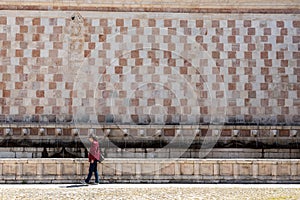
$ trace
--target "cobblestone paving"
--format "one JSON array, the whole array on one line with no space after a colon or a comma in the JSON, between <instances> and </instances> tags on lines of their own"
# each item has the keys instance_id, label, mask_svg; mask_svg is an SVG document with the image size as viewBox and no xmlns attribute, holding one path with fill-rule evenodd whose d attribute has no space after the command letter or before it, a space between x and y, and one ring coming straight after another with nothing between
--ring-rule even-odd
<instances>
[{"instance_id":1,"label":"cobblestone paving","mask_svg":"<svg viewBox=\"0 0 300 200\"><path fill-rule=\"evenodd\" d=\"M300 185L184 185L180 184L176 185L172 184L168 185L138 185L140 184L133 185L129 184L127 185L122 184L118 185L100 185L94 186L72 185L0 185L0 199L6 200L17 199L44 199L64 199L68 200L73 199L103 199L107 200L114 199L134 200L147 199L151 200L162 199L174 199L178 200L201 199L205 200L209 199L234 200L252 199L263 200L285 200L289 199L296 200L300 199Z\"/></svg>"}]
</instances>

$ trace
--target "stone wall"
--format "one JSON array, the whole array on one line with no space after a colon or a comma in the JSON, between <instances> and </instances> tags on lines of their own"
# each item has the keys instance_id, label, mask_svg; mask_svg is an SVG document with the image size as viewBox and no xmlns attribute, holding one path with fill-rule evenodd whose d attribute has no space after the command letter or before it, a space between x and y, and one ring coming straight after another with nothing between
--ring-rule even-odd
<instances>
[{"instance_id":1,"label":"stone wall","mask_svg":"<svg viewBox=\"0 0 300 200\"><path fill-rule=\"evenodd\" d=\"M202 158L198 151L206 141L213 141L207 151L209 158L235 158L239 157L254 158L299 158L300 100L299 84L300 6L299 1L278 2L274 0L252 1L247 0L211 1L181 1L177 0L159 1L115 1L103 0L100 4L95 0L25 0L2 0L0 6L0 157L41 157L46 147L50 156L61 151L64 146L80 155L84 155L83 145L77 146L90 130L95 131L97 135L110 141L116 139L121 141L121 145L106 149L109 157L155 157L160 158L179 157ZM154 152L163 142L171 147L160 149L159 153ZM128 149L130 142L135 144L134 148ZM174 145L182 148L173 149ZM215 144L218 149L211 149ZM191 143L194 147L189 149Z\"/></svg>"},{"instance_id":2,"label":"stone wall","mask_svg":"<svg viewBox=\"0 0 300 200\"><path fill-rule=\"evenodd\" d=\"M275 3L274 8L288 13L284 14L272 11L271 4L265 11L261 9L259 14L251 13L251 9L258 9L251 2L239 1L242 8L251 8L248 12L242 13L193 12L193 8L198 8L196 2L189 4L190 13L171 12L166 5L160 5L162 9L157 12L134 12L133 8L127 12L110 12L80 11L79 6L84 1L76 1L79 10L60 11L60 7L55 7L57 2L68 4L73 8L71 2L63 1L54 1L50 10L40 10L36 7L25 7L38 4L50 5L49 1L24 1L24 6L14 7L15 1L3 1L0 16L0 121L5 122L47 123L51 122L62 123L70 122L132 124L183 124L216 123L242 124L249 123L260 125L273 124L300 124L299 107L299 40L300 23L299 16L299 2L292 1L287 4ZM226 4L218 3L225 11L233 2ZM115 2L115 7L122 7Z\"/></svg>"},{"instance_id":3,"label":"stone wall","mask_svg":"<svg viewBox=\"0 0 300 200\"><path fill-rule=\"evenodd\" d=\"M300 183L300 161L295 159L287 160L274 159L260 160L245 159L241 160L237 159L227 160L209 159L205 160L193 159L181 159L177 160L169 159L106 159L98 168L102 183L122 182L139 183L168 183L172 182L207 183ZM86 159L0 159L0 183L76 183L83 179L87 174L88 168L88 163Z\"/></svg>"}]
</instances>

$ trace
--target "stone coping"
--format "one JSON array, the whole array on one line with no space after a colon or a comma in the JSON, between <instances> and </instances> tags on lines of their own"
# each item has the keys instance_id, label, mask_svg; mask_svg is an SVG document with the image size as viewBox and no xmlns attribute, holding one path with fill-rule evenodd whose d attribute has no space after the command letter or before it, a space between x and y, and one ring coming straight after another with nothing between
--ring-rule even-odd
<instances>
[{"instance_id":1,"label":"stone coping","mask_svg":"<svg viewBox=\"0 0 300 200\"><path fill-rule=\"evenodd\" d=\"M218 163L244 163L261 162L266 163L295 162L300 162L300 159L263 159L241 158L228 158L224 159L216 158L202 159L196 158L167 158L169 159L161 158L105 158L105 159L102 164L111 163L120 163L118 162L127 163L143 163L147 162L152 163L154 162L159 163L163 162L164 163L176 162L183 163L200 162L204 162L211 163L209 162ZM0 158L0 163L10 162L23 163L29 163L31 162L36 163L40 162L47 163L59 163L63 161L64 163L66 162L70 163L71 162L83 162L87 161L87 158Z\"/></svg>"},{"instance_id":2,"label":"stone coping","mask_svg":"<svg viewBox=\"0 0 300 200\"><path fill-rule=\"evenodd\" d=\"M89 128L94 129L92 128L109 129L124 128L133 129L159 129L163 128L168 129L168 128L181 129L230 129L257 130L288 130L293 129L300 130L300 125L240 125L212 124L204 125L200 124L190 125L183 125L185 124L179 125L140 125L132 124L134 125L128 124L91 124L69 123L1 123L0 128L62 128L66 129L71 128L85 128L83 129Z\"/></svg>"},{"instance_id":3,"label":"stone coping","mask_svg":"<svg viewBox=\"0 0 300 200\"><path fill-rule=\"evenodd\" d=\"M22 1L18 0L2 0L0 3L0 9L3 10L69 10L96 11L119 11L136 12L134 11L143 12L215 12L231 13L233 12L240 13L246 12L263 13L300 13L300 2L297 0L282 1L274 0L230 0L226 1L214 0L187 0L183 1L177 0L166 0L168 1L155 0L102 0L100 4L98 0L46 0L26 0Z\"/></svg>"}]
</instances>

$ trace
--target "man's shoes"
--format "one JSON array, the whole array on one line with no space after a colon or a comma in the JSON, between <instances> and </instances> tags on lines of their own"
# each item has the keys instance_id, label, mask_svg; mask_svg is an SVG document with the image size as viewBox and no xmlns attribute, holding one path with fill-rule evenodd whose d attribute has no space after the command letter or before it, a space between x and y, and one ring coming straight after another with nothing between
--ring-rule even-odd
<instances>
[{"instance_id":1,"label":"man's shoes","mask_svg":"<svg viewBox=\"0 0 300 200\"><path fill-rule=\"evenodd\" d=\"M80 182L82 183L80 184L86 185L90 184L88 183L84 180Z\"/></svg>"}]
</instances>

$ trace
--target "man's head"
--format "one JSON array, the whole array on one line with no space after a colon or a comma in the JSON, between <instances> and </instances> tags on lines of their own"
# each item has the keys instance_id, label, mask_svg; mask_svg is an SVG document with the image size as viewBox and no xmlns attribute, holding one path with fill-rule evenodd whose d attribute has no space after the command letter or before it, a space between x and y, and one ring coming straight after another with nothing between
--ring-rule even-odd
<instances>
[{"instance_id":1,"label":"man's head","mask_svg":"<svg viewBox=\"0 0 300 200\"><path fill-rule=\"evenodd\" d=\"M88 136L90 142L97 141L98 139L96 135L94 134L89 134L89 138Z\"/></svg>"}]
</instances>

